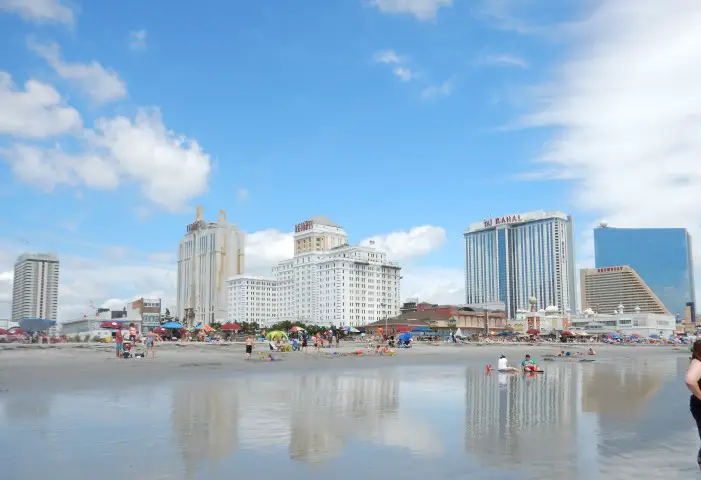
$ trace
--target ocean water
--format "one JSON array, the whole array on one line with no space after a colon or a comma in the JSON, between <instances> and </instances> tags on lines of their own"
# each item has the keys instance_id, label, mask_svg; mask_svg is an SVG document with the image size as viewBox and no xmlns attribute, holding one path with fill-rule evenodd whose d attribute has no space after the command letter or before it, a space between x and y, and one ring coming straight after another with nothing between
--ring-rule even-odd
<instances>
[{"instance_id":1,"label":"ocean water","mask_svg":"<svg viewBox=\"0 0 701 480\"><path fill-rule=\"evenodd\" d=\"M688 361L676 354L648 360L620 359L588 363L546 363L547 373L537 376L486 374L482 367L391 367L372 370L345 370L159 383L153 386L39 395L0 392L0 477L13 480L63 478L75 480L114 479L144 480L167 479L295 478L314 479L418 478L535 479L681 479L700 478L694 457L701 443L688 410L688 396L682 380Z\"/></svg>"}]
</instances>

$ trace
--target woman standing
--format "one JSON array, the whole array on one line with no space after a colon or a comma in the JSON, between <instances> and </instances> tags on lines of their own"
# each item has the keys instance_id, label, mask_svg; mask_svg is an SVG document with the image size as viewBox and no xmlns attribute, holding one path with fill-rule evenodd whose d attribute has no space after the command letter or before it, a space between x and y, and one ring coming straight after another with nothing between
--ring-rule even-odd
<instances>
[{"instance_id":1,"label":"woman standing","mask_svg":"<svg viewBox=\"0 0 701 480\"><path fill-rule=\"evenodd\" d=\"M151 331L146 337L145 341L145 345L146 349L145 357L148 357L149 351L151 354L152 358L155 358L155 349L154 351L155 339L154 335Z\"/></svg>"},{"instance_id":2,"label":"woman standing","mask_svg":"<svg viewBox=\"0 0 701 480\"><path fill-rule=\"evenodd\" d=\"M687 387L692 394L690 398L690 411L696 423L696 425L701 439L701 340L696 340L693 346L691 361L686 374L685 380ZM698 450L697 457L697 463L701 470L701 449Z\"/></svg>"}]
</instances>

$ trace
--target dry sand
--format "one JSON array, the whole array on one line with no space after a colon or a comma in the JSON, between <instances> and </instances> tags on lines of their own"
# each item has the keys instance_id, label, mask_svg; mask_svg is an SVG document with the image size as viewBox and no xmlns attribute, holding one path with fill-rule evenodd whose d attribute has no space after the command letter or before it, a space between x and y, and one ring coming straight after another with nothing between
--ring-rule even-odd
<instances>
[{"instance_id":1,"label":"dry sand","mask_svg":"<svg viewBox=\"0 0 701 480\"><path fill-rule=\"evenodd\" d=\"M366 347L361 344L345 343L338 349L323 349L323 354L294 352L274 355L281 361L259 360L257 352L268 354L267 344L256 344L252 361L246 361L243 343L213 345L197 343L158 345L155 358L116 359L113 344L70 344L51 346L0 344L0 391L13 392L84 390L114 386L145 385L167 381L200 378L291 373L410 366L462 365L482 368L488 363L495 365L499 354L503 353L515 364L528 352L537 359L547 354L553 354L562 349L584 352L588 346L580 345L545 344L434 345L420 344L410 349L397 349L395 356L377 356L373 354L358 356L343 355ZM595 345L598 355L593 358L603 362L611 358L666 355L688 356L688 347L656 346L619 346Z\"/></svg>"}]
</instances>

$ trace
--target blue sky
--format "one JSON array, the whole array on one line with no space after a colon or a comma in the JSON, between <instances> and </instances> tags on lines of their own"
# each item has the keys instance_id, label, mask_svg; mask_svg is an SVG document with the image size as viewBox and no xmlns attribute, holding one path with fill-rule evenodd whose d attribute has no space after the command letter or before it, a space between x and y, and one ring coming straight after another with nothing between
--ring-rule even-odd
<instances>
[{"instance_id":1,"label":"blue sky","mask_svg":"<svg viewBox=\"0 0 701 480\"><path fill-rule=\"evenodd\" d=\"M78 315L88 303L118 302L143 294L159 294L171 302L175 280L173 268L177 244L198 203L212 219L220 208L249 235L248 266L257 273L289 254L292 225L316 214L325 214L344 226L354 242L373 237L405 266L403 293L438 302L462 301L462 232L468 224L486 217L542 209L557 209L576 215L580 265L591 263L590 225L602 217L620 226L687 226L696 208L694 186L671 178L659 195L633 202L634 190L606 188L607 179L640 173L635 182L658 182L663 158L675 151L675 177L693 167L690 134L667 131L663 145L640 145L640 136L687 117L700 106L692 86L699 72L681 61L692 55L691 44L675 57L684 31L667 32L653 20L663 14L675 22L681 14L647 1L643 14L616 0L593 3L520 0L353 0L289 2L179 2L126 0L120 3L46 0L0 0L0 100L9 107L0 112L0 271L5 284L0 294L0 317L6 312L11 265L21 250L57 250L63 261L62 318ZM640 40L652 41L660 61L671 58L670 74L636 79L616 58L626 59L643 74L648 70ZM693 96L684 106L676 102L658 121L656 112L670 86ZM677 0L688 18L682 23L693 33L696 6ZM665 201L679 210L675 217L664 212ZM639 172L630 172L635 161L643 162Z\"/></svg>"}]
</instances>

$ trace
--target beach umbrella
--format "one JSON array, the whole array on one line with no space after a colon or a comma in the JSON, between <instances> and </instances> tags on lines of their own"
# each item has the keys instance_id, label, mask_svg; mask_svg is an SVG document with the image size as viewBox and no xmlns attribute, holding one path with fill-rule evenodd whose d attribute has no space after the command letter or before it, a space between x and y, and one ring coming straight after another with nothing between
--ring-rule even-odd
<instances>
[{"instance_id":1,"label":"beach umbrella","mask_svg":"<svg viewBox=\"0 0 701 480\"><path fill-rule=\"evenodd\" d=\"M271 340L279 340L277 339L283 340L287 340L288 338L288 334L282 331L271 331L266 335L266 339Z\"/></svg>"},{"instance_id":2,"label":"beach umbrella","mask_svg":"<svg viewBox=\"0 0 701 480\"><path fill-rule=\"evenodd\" d=\"M241 329L240 325L232 322L231 323L227 323L221 326L221 330L228 331L237 331Z\"/></svg>"},{"instance_id":3,"label":"beach umbrella","mask_svg":"<svg viewBox=\"0 0 701 480\"><path fill-rule=\"evenodd\" d=\"M349 326L347 327L345 327L344 330L349 333L359 333L359 330L353 327Z\"/></svg>"},{"instance_id":4,"label":"beach umbrella","mask_svg":"<svg viewBox=\"0 0 701 480\"><path fill-rule=\"evenodd\" d=\"M204 330L206 332L211 332L215 331L215 329L209 325L206 325L200 329Z\"/></svg>"},{"instance_id":5,"label":"beach umbrella","mask_svg":"<svg viewBox=\"0 0 701 480\"><path fill-rule=\"evenodd\" d=\"M411 331L414 332L419 333L424 332L433 332L433 331L430 327L424 326L418 326Z\"/></svg>"},{"instance_id":6,"label":"beach umbrella","mask_svg":"<svg viewBox=\"0 0 701 480\"><path fill-rule=\"evenodd\" d=\"M7 330L7 334L14 335L20 335L25 333L25 332L22 328L18 327L13 327Z\"/></svg>"},{"instance_id":7,"label":"beach umbrella","mask_svg":"<svg viewBox=\"0 0 701 480\"><path fill-rule=\"evenodd\" d=\"M565 330L561 332L561 336L574 336L574 333L568 330Z\"/></svg>"},{"instance_id":8,"label":"beach umbrella","mask_svg":"<svg viewBox=\"0 0 701 480\"><path fill-rule=\"evenodd\" d=\"M301 327L297 326L294 326L289 329L290 332L295 332L304 331L305 329Z\"/></svg>"},{"instance_id":9,"label":"beach umbrella","mask_svg":"<svg viewBox=\"0 0 701 480\"><path fill-rule=\"evenodd\" d=\"M153 331L155 333L167 333L168 331L167 329L159 326L159 327L154 328Z\"/></svg>"},{"instance_id":10,"label":"beach umbrella","mask_svg":"<svg viewBox=\"0 0 701 480\"><path fill-rule=\"evenodd\" d=\"M183 329L184 327L182 324L177 322L171 321L172 322L167 322L161 325L161 327L168 329Z\"/></svg>"},{"instance_id":11,"label":"beach umbrella","mask_svg":"<svg viewBox=\"0 0 701 480\"><path fill-rule=\"evenodd\" d=\"M397 338L403 342L405 342L413 339L412 335L409 333L404 333Z\"/></svg>"},{"instance_id":12,"label":"beach umbrella","mask_svg":"<svg viewBox=\"0 0 701 480\"><path fill-rule=\"evenodd\" d=\"M540 330L535 328L530 328L532 329L528 329L526 333L530 335L538 335L540 334Z\"/></svg>"},{"instance_id":13,"label":"beach umbrella","mask_svg":"<svg viewBox=\"0 0 701 480\"><path fill-rule=\"evenodd\" d=\"M0 335L7 335L8 331L2 328L0 328Z\"/></svg>"},{"instance_id":14,"label":"beach umbrella","mask_svg":"<svg viewBox=\"0 0 701 480\"><path fill-rule=\"evenodd\" d=\"M122 324L121 322L113 321L106 321L99 324L100 328L107 329L113 329L122 328Z\"/></svg>"}]
</instances>

